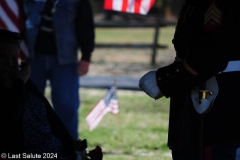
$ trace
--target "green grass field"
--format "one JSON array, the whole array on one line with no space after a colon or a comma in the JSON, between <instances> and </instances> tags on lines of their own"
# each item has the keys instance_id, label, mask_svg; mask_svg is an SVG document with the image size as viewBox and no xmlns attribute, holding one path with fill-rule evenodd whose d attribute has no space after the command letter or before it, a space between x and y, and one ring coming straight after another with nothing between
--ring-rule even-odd
<instances>
[{"instance_id":1,"label":"green grass field","mask_svg":"<svg viewBox=\"0 0 240 160\"><path fill-rule=\"evenodd\" d=\"M106 92L104 89L99 90L95 89L82 89L81 92L82 103L80 113L80 126L79 131L81 139L87 139L89 144L89 148L92 148L96 145L100 145L104 152L104 160L122 160L126 159L133 160L142 160L146 159L157 160L170 160L169 150L166 145L167 139L168 116L169 100L164 98L157 101L148 97L146 94L139 91L129 91L117 90L120 111L118 115L114 115L109 113L102 119L97 127L93 131L89 131L85 118L91 109Z\"/></svg>"},{"instance_id":2,"label":"green grass field","mask_svg":"<svg viewBox=\"0 0 240 160\"><path fill-rule=\"evenodd\" d=\"M93 131L89 131L88 126L85 120L86 116L93 107L105 94L107 90L105 89L85 89L81 88L80 92L81 96L81 107L79 113L79 139L87 139L88 143L88 149L93 149L98 144L103 150L104 156L103 160L144 160L148 159L155 160L171 160L171 156L170 151L167 146L168 115L169 109L169 99L163 98L156 100L150 98L144 93L140 91L135 91L117 90L117 97L118 99L120 112L116 115L109 113L105 115L98 125ZM45 93L50 102L50 88L48 87Z\"/></svg>"},{"instance_id":3,"label":"green grass field","mask_svg":"<svg viewBox=\"0 0 240 160\"><path fill-rule=\"evenodd\" d=\"M136 43L153 42L155 31L155 29L153 28L97 28L96 31L96 43L104 43L102 42L108 43L112 42L117 43L121 43L125 42L132 43ZM160 42L162 43L170 45L173 37L173 32L175 28L175 26L166 26L168 27L163 27L159 29L158 40L159 44Z\"/></svg>"}]
</instances>

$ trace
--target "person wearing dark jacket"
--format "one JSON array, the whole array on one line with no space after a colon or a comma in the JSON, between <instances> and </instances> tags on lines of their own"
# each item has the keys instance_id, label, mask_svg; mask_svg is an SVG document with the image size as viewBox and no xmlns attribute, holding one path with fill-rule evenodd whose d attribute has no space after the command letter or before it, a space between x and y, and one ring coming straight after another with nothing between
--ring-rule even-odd
<instances>
[{"instance_id":1,"label":"person wearing dark jacket","mask_svg":"<svg viewBox=\"0 0 240 160\"><path fill-rule=\"evenodd\" d=\"M48 0L44 1L34 0L22 0L25 14L25 39L29 52L28 62L30 62L32 70L31 79L43 94L48 81L51 87L51 100L54 108L59 117L61 118L74 139L78 138L78 119L80 103L79 90L79 76L84 76L88 72L91 59L91 55L94 49L94 38L95 38L93 13L90 1L88 0Z\"/></svg>"},{"instance_id":2,"label":"person wearing dark jacket","mask_svg":"<svg viewBox=\"0 0 240 160\"><path fill-rule=\"evenodd\" d=\"M96 147L96 149L90 151L89 153L86 151L87 147L87 140L76 140L72 137L62 121L55 112L53 108L46 98L29 78L31 73L31 68L28 62L21 62L20 66L18 61L20 49L20 44L22 40L21 34L16 32L12 32L4 29L0 29L0 98L2 104L0 108L0 125L2 128L0 136L0 150L1 158L6 159L16 158L21 159L29 158L34 159L38 158L41 159L91 159L102 160L102 152L100 147Z\"/></svg>"},{"instance_id":3,"label":"person wearing dark jacket","mask_svg":"<svg viewBox=\"0 0 240 160\"><path fill-rule=\"evenodd\" d=\"M200 1L186 0L184 5L181 11L174 35L173 42L176 52L176 58L174 62L155 71L151 71L142 76L139 82L139 86L146 94L155 99L158 99L164 96L170 99L170 112L168 138L168 145L172 152L173 160L235 160L239 158L237 150L240 146L240 131L238 127L240 120L240 82L240 36L239 31L240 23L240 16L236 0L231 0L227 2L223 0L202 0Z\"/></svg>"}]
</instances>

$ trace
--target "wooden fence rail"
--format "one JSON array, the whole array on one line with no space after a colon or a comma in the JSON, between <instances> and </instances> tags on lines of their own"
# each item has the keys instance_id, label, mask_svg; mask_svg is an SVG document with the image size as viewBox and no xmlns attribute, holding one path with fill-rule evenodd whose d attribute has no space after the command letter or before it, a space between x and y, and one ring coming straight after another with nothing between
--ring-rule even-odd
<instances>
[{"instance_id":1,"label":"wooden fence rail","mask_svg":"<svg viewBox=\"0 0 240 160\"><path fill-rule=\"evenodd\" d=\"M150 15L146 16L142 15L135 15L131 14L131 19L137 19L137 21L132 21L134 22L128 21L129 22L119 21L101 21L95 22L95 26L99 28L154 28L155 32L153 38L153 42L148 44L145 43L141 44L124 44L110 43L104 44L100 43L96 44L96 47L103 48L150 48L152 49L151 60L151 65L155 65L156 64L155 60L156 56L156 50L159 48L167 48L167 46L158 44L159 31L161 27L164 27L172 24L165 22L160 14L160 16L156 14L154 15ZM126 15L128 14L123 14Z\"/></svg>"}]
</instances>

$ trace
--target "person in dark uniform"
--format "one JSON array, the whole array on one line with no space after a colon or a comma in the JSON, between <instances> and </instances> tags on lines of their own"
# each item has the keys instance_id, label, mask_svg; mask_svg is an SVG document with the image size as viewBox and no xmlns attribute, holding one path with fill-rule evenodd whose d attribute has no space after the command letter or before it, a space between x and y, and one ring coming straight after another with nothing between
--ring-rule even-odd
<instances>
[{"instance_id":1,"label":"person in dark uniform","mask_svg":"<svg viewBox=\"0 0 240 160\"><path fill-rule=\"evenodd\" d=\"M240 147L240 131L238 127L240 120L240 36L239 32L240 24L240 16L236 0L225 1L223 0L186 0L181 10L175 32L173 42L176 52L176 57L174 62L155 71L151 71L142 76L139 82L139 86L146 94L155 99L158 99L164 96L170 99L170 112L168 138L168 145L172 153L173 160L234 160L238 159L237 149Z\"/></svg>"}]
</instances>

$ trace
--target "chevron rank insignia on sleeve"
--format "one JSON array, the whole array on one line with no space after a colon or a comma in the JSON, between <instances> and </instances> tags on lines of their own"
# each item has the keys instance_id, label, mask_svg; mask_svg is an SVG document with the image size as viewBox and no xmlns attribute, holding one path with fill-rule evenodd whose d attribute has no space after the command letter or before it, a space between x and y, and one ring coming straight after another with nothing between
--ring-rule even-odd
<instances>
[{"instance_id":1,"label":"chevron rank insignia on sleeve","mask_svg":"<svg viewBox=\"0 0 240 160\"><path fill-rule=\"evenodd\" d=\"M220 26L222 22L222 11L213 0L213 1L209 6L206 12L205 11L204 24L204 28L207 30L213 30Z\"/></svg>"}]
</instances>

